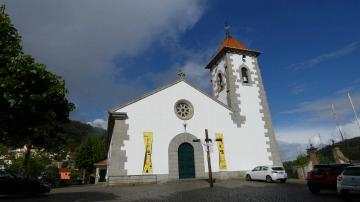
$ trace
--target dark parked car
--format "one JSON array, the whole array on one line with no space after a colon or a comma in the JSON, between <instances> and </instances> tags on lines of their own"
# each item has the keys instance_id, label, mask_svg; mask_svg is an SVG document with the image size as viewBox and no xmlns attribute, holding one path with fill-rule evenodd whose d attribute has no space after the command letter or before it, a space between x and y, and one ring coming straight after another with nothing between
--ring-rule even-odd
<instances>
[{"instance_id":1,"label":"dark parked car","mask_svg":"<svg viewBox=\"0 0 360 202\"><path fill-rule=\"evenodd\" d=\"M3 171L4 170L0 170L0 195L13 195L28 196L33 195L42 194L50 192L50 186L38 180L30 178L25 177L15 173Z\"/></svg>"},{"instance_id":2,"label":"dark parked car","mask_svg":"<svg viewBox=\"0 0 360 202\"><path fill-rule=\"evenodd\" d=\"M307 180L307 184L310 191L315 194L319 193L322 189L331 190L337 191L337 176L341 174L341 172L347 167L352 165L350 164L321 164L319 165L315 165L313 169L308 173Z\"/></svg>"}]
</instances>

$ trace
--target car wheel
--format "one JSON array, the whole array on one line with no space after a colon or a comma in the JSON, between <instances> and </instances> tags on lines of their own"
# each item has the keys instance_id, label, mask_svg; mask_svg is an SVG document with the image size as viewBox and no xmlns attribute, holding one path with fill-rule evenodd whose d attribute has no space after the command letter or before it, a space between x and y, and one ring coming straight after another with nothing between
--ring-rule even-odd
<instances>
[{"instance_id":1,"label":"car wheel","mask_svg":"<svg viewBox=\"0 0 360 202\"><path fill-rule=\"evenodd\" d=\"M250 175L248 173L246 176L246 181L251 181L252 180Z\"/></svg>"},{"instance_id":2,"label":"car wheel","mask_svg":"<svg viewBox=\"0 0 360 202\"><path fill-rule=\"evenodd\" d=\"M311 193L316 194L318 194L320 191L321 190L317 187L312 185L309 185L308 187Z\"/></svg>"},{"instance_id":3,"label":"car wheel","mask_svg":"<svg viewBox=\"0 0 360 202\"><path fill-rule=\"evenodd\" d=\"M266 176L266 182L271 183L272 181L272 180L271 176L267 175L269 176Z\"/></svg>"},{"instance_id":4,"label":"car wheel","mask_svg":"<svg viewBox=\"0 0 360 202\"><path fill-rule=\"evenodd\" d=\"M285 183L286 181L286 179L284 179L280 180L281 183Z\"/></svg>"}]
</instances>

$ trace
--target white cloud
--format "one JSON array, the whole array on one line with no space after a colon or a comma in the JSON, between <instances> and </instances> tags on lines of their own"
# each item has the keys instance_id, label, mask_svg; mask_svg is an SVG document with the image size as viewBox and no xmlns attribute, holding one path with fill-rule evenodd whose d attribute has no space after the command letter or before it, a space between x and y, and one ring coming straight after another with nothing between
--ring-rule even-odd
<instances>
[{"instance_id":1,"label":"white cloud","mask_svg":"<svg viewBox=\"0 0 360 202\"><path fill-rule=\"evenodd\" d=\"M341 128L344 132L345 138L351 138L355 137L360 136L360 127L358 122L354 120L353 122L348 123L341 126Z\"/></svg>"},{"instance_id":2,"label":"white cloud","mask_svg":"<svg viewBox=\"0 0 360 202\"><path fill-rule=\"evenodd\" d=\"M183 62L175 63L168 69L164 71L158 72L149 72L141 76L140 79L149 80L158 86L160 86L178 79L177 73L180 69L186 74L185 79L196 85L196 86L209 93L211 89L210 76L210 71L204 68L212 55L217 48L212 46L202 49L195 50L191 49L187 49L183 47L177 43L171 43L168 47L170 52L174 52L171 55L181 58Z\"/></svg>"},{"instance_id":3,"label":"white cloud","mask_svg":"<svg viewBox=\"0 0 360 202\"><path fill-rule=\"evenodd\" d=\"M277 139L280 141L289 143L310 144L316 145L323 144L329 144L331 139L333 139L336 141L340 141L341 137L334 123L334 126L308 126L284 127L280 127L275 129ZM359 126L355 120L345 124L339 125L346 138L351 138L360 136L360 130Z\"/></svg>"},{"instance_id":4,"label":"white cloud","mask_svg":"<svg viewBox=\"0 0 360 202\"><path fill-rule=\"evenodd\" d=\"M187 76L187 78L202 89L209 91L211 86L210 78L210 74L209 70L204 68L205 67L204 63L199 63L195 61L187 61L183 66L184 71Z\"/></svg>"},{"instance_id":5,"label":"white cloud","mask_svg":"<svg viewBox=\"0 0 360 202\"><path fill-rule=\"evenodd\" d=\"M192 81L196 85L202 89L208 92L211 90L210 76L210 72L207 68L206 70L205 67L209 61L214 55L214 53L219 47L221 42L219 39L219 43L215 45L211 45L207 47L197 50L193 50L185 49L178 45L172 48L179 53L179 49L181 53L185 58L183 63L174 66L178 69L183 69L186 75L186 79Z\"/></svg>"},{"instance_id":6,"label":"white cloud","mask_svg":"<svg viewBox=\"0 0 360 202\"><path fill-rule=\"evenodd\" d=\"M359 41L355 42L353 42L333 51L326 53L320 55L300 63L292 64L288 67L291 69L298 70L309 68L314 66L320 63L328 60L335 59L342 56L353 52L359 48Z\"/></svg>"},{"instance_id":7,"label":"white cloud","mask_svg":"<svg viewBox=\"0 0 360 202\"><path fill-rule=\"evenodd\" d=\"M306 148L311 144L316 147L321 147L321 146L330 144L332 139L336 142L341 141L341 137L339 133L335 126L309 126L299 127L301 126L293 127L281 127L275 129L276 135L279 145L282 158L283 161L296 159L297 156L306 152ZM360 136L360 130L359 126L356 121L354 121L341 125L340 127L346 139Z\"/></svg>"},{"instance_id":8,"label":"white cloud","mask_svg":"<svg viewBox=\"0 0 360 202\"><path fill-rule=\"evenodd\" d=\"M7 11L11 17L13 22L22 36L24 51L34 56L38 62L46 64L49 70L61 75L66 80L70 93L70 99L85 108L96 108L107 109L113 104L121 102L141 93L143 89L139 86L129 85L129 78L124 78L121 74L121 67L114 66L114 60L137 56L148 48L155 42L167 38L175 38L181 33L189 29L197 22L204 12L204 0L183 0L165 1L161 0L147 1L133 1L129 0L119 1L115 0L101 1L80 0L76 1L68 0L64 1L46 0L20 1L6 1ZM125 83L118 83L119 80L125 80ZM83 110L82 114L88 113Z\"/></svg>"},{"instance_id":9,"label":"white cloud","mask_svg":"<svg viewBox=\"0 0 360 202\"><path fill-rule=\"evenodd\" d=\"M331 120L332 118L331 108L331 104L334 104L337 115L340 120L344 118L348 121L348 117L352 116L353 112L347 95L343 90L336 92L333 96L325 97L301 103L295 108L282 113L290 114L294 114L305 113L309 114L309 120L314 121L318 121ZM351 94L353 102L356 108L359 109L360 105L360 90Z\"/></svg>"},{"instance_id":10,"label":"white cloud","mask_svg":"<svg viewBox=\"0 0 360 202\"><path fill-rule=\"evenodd\" d=\"M277 138L280 141L290 143L309 144L309 143L313 138L319 134L321 135L322 139L322 141L326 141L331 137L333 136L335 128L327 127L311 127L307 126L301 127L302 126L298 126L296 127L285 127L277 128L275 129Z\"/></svg>"},{"instance_id":11,"label":"white cloud","mask_svg":"<svg viewBox=\"0 0 360 202\"><path fill-rule=\"evenodd\" d=\"M107 121L103 119L96 119L91 122L88 122L86 123L94 127L102 128L106 130L107 128Z\"/></svg>"},{"instance_id":12,"label":"white cloud","mask_svg":"<svg viewBox=\"0 0 360 202\"><path fill-rule=\"evenodd\" d=\"M275 128L275 133L279 144L279 148L281 155L283 161L287 161L296 159L298 155L306 153L306 149L310 143L316 146L326 143L334 136L334 129L329 127L314 127L310 128L309 126L300 127L298 126L296 127L285 127ZM321 142L319 136L318 137L319 133L321 137Z\"/></svg>"},{"instance_id":13,"label":"white cloud","mask_svg":"<svg viewBox=\"0 0 360 202\"><path fill-rule=\"evenodd\" d=\"M305 144L291 143L279 141L279 148L281 156L282 161L291 161L296 159L300 154L304 154L306 151L307 145Z\"/></svg>"},{"instance_id":14,"label":"white cloud","mask_svg":"<svg viewBox=\"0 0 360 202\"><path fill-rule=\"evenodd\" d=\"M290 92L295 95L298 95L302 93L306 90L306 85L304 84L296 84L292 86L291 87Z\"/></svg>"}]
</instances>

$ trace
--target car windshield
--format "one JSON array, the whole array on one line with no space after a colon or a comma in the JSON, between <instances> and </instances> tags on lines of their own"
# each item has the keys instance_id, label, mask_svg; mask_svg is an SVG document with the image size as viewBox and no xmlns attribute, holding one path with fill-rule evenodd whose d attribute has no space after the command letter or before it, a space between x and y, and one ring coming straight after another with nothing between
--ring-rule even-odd
<instances>
[{"instance_id":1,"label":"car windshield","mask_svg":"<svg viewBox=\"0 0 360 202\"><path fill-rule=\"evenodd\" d=\"M256 167L251 171L258 171L262 168L259 166L257 167Z\"/></svg>"},{"instance_id":2,"label":"car windshield","mask_svg":"<svg viewBox=\"0 0 360 202\"><path fill-rule=\"evenodd\" d=\"M343 175L358 176L360 176L360 167L348 167L350 168L346 168L344 171Z\"/></svg>"},{"instance_id":3,"label":"car windshield","mask_svg":"<svg viewBox=\"0 0 360 202\"><path fill-rule=\"evenodd\" d=\"M281 167L272 167L272 170L280 171L281 170L285 170Z\"/></svg>"}]
</instances>

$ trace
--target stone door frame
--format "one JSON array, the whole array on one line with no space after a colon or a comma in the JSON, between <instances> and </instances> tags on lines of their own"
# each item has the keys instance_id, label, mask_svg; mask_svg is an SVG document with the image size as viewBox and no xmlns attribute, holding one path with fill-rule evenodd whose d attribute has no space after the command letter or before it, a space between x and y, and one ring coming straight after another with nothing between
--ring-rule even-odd
<instances>
[{"instance_id":1,"label":"stone door frame","mask_svg":"<svg viewBox=\"0 0 360 202\"><path fill-rule=\"evenodd\" d=\"M195 174L195 178L203 178L206 176L205 173L204 158L204 154L202 146L200 142L193 142L193 140L197 139L197 137L189 133L183 133L176 135L171 141L168 150L169 173L168 178L172 180L176 180L179 179L178 157L178 150L179 146L183 143L188 143L193 146L194 152Z\"/></svg>"}]
</instances>

